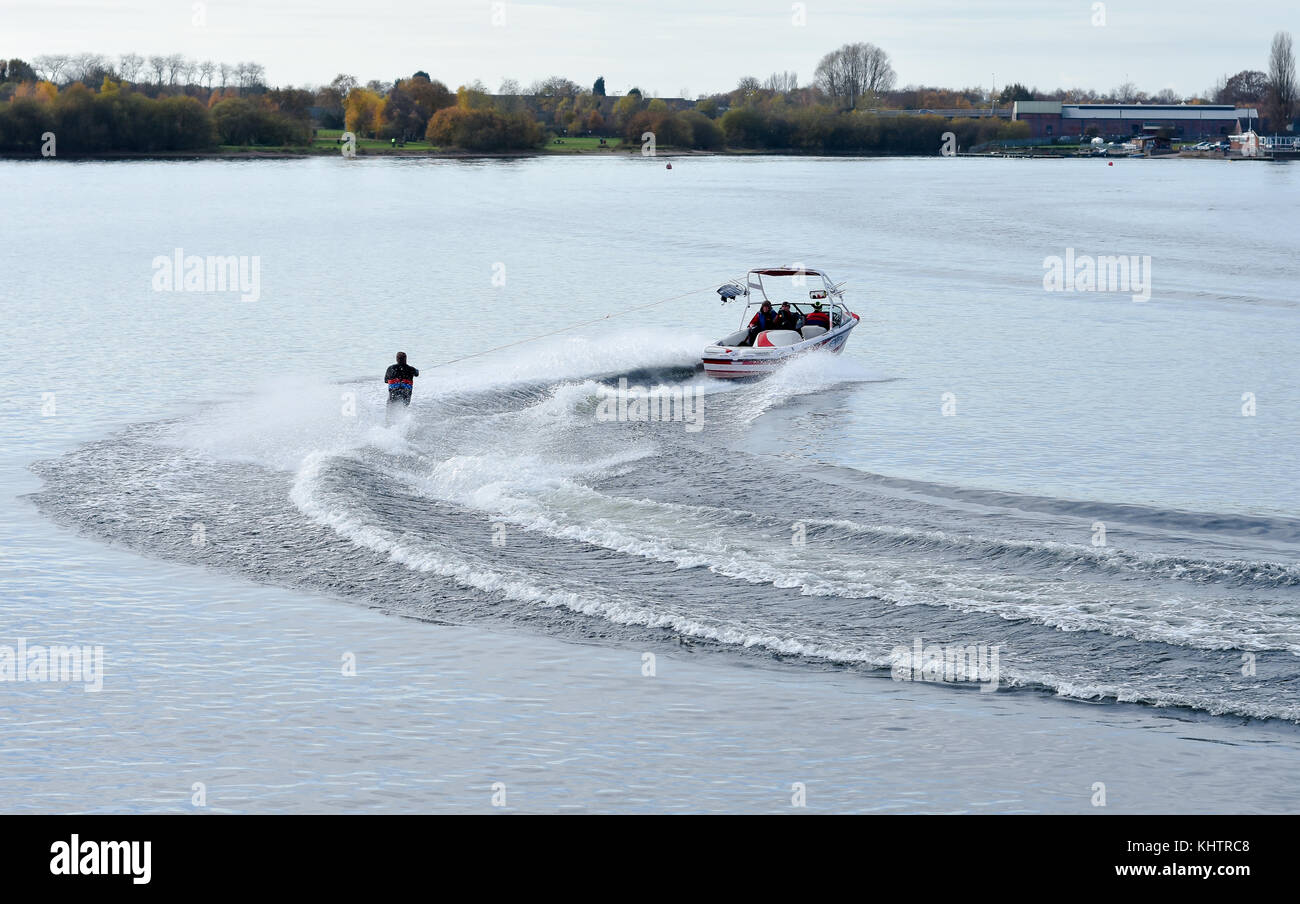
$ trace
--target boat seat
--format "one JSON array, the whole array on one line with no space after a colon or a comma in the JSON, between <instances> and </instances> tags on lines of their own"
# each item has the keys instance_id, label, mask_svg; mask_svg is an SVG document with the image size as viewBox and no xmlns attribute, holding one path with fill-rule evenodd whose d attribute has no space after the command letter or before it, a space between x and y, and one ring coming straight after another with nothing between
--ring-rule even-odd
<instances>
[{"instance_id":1,"label":"boat seat","mask_svg":"<svg viewBox=\"0 0 1300 904\"><path fill-rule=\"evenodd\" d=\"M769 330L760 332L755 342L755 347L781 347L790 346L802 341L802 336L795 330Z\"/></svg>"},{"instance_id":2,"label":"boat seat","mask_svg":"<svg viewBox=\"0 0 1300 904\"><path fill-rule=\"evenodd\" d=\"M742 329L719 340L718 344L722 346L740 346L748 337L748 330Z\"/></svg>"},{"instance_id":3,"label":"boat seat","mask_svg":"<svg viewBox=\"0 0 1300 904\"><path fill-rule=\"evenodd\" d=\"M809 339L821 335L827 332L827 328L819 325L811 324L813 325L806 325L802 330L802 338Z\"/></svg>"}]
</instances>

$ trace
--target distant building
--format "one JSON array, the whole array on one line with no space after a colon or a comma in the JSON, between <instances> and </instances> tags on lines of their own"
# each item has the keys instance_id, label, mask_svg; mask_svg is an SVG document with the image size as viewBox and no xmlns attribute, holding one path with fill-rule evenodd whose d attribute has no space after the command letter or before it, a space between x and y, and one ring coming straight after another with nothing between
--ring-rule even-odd
<instances>
[{"instance_id":1,"label":"distant building","mask_svg":"<svg viewBox=\"0 0 1300 904\"><path fill-rule=\"evenodd\" d=\"M1028 122L1032 138L1081 137L1094 133L1103 138L1126 139L1164 129L1175 139L1225 138L1258 121L1259 115L1255 108L1239 108L1232 105L1186 104L1169 105L1155 104L1067 104L1057 101L1017 101L1014 105L1011 120Z\"/></svg>"},{"instance_id":2,"label":"distant building","mask_svg":"<svg viewBox=\"0 0 1300 904\"><path fill-rule=\"evenodd\" d=\"M1264 156L1264 148L1259 136L1252 130L1248 130L1242 133L1230 135L1230 151L1244 157L1255 157Z\"/></svg>"},{"instance_id":3,"label":"distant building","mask_svg":"<svg viewBox=\"0 0 1300 904\"><path fill-rule=\"evenodd\" d=\"M1133 142L1136 146L1139 152L1149 156L1174 153L1171 139L1165 135L1160 133L1165 130L1148 130L1142 135L1134 138Z\"/></svg>"}]
</instances>

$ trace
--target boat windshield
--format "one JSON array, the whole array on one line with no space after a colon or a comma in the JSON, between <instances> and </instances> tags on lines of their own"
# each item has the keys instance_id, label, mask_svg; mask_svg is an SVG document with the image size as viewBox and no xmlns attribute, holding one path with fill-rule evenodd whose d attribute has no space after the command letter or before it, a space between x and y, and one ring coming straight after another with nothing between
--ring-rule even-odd
<instances>
[{"instance_id":1,"label":"boat windshield","mask_svg":"<svg viewBox=\"0 0 1300 904\"><path fill-rule=\"evenodd\" d=\"M776 276L772 272L758 273L751 273L749 277L751 290L751 303L756 304L765 299L777 306L786 301L805 309L813 303L818 301L827 306L831 300L824 277L816 271L804 272L787 270Z\"/></svg>"}]
</instances>

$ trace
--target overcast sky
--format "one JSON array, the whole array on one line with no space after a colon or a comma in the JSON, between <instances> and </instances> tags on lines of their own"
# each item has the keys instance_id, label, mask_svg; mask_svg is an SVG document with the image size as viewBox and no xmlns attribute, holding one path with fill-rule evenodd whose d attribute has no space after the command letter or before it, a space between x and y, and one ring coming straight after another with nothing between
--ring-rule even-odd
<instances>
[{"instance_id":1,"label":"overcast sky","mask_svg":"<svg viewBox=\"0 0 1300 904\"><path fill-rule=\"evenodd\" d=\"M807 84L821 55L848 41L871 41L890 53L900 86L913 82L954 88L1017 81L1041 88L1086 87L1104 91L1128 79L1152 94L1168 86L1183 95L1203 92L1219 75L1266 67L1269 42L1278 29L1300 38L1300 0L1256 0L1246 3L1163 0L898 0L566 0L548 3L472 0L0 0L0 56L29 58L47 53L182 54L201 60L260 62L271 85L324 83L340 72L387 81L423 69L452 86L480 78L492 91L507 77L526 84L554 73L588 85L604 74L610 94L635 86L666 97L730 90L741 76L792 70ZM1095 6L1104 6L1104 25L1094 25Z\"/></svg>"}]
</instances>

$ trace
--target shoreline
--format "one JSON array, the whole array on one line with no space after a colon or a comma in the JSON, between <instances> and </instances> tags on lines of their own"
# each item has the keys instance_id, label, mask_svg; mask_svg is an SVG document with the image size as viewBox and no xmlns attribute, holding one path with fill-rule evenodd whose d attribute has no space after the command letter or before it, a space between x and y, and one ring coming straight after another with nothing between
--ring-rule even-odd
<instances>
[{"instance_id":1,"label":"shoreline","mask_svg":"<svg viewBox=\"0 0 1300 904\"><path fill-rule=\"evenodd\" d=\"M0 160L62 160L75 161L98 160L255 159L291 159L341 156L339 149L283 148L254 149L238 151L210 150L158 151L145 152L133 151L98 152L86 154L60 153L54 157L0 151ZM579 156L628 157L641 156L635 151L604 151L588 152L581 150L550 151L544 150L479 152L471 151L450 151L407 150L400 149L358 149L354 156L375 158L388 157L451 159L512 159ZM733 156L726 152L662 149L653 156L662 157L715 156ZM738 156L750 155L746 152L733 155ZM776 155L788 155L783 153L770 152Z\"/></svg>"},{"instance_id":2,"label":"shoreline","mask_svg":"<svg viewBox=\"0 0 1300 904\"><path fill-rule=\"evenodd\" d=\"M128 151L112 151L83 154L61 153L53 157L0 150L0 160L111 161L153 160L254 160L327 158L341 155L336 148L250 148L246 150ZM548 147L535 150L501 151L486 152L450 150L442 151L394 149L357 149L354 158L383 158L388 157L463 160L526 159L553 157L579 157L634 158L642 156L637 148L586 151L581 149L552 150ZM652 156L673 159L696 157L795 157L851 159L947 158L939 154L887 153L843 153L811 152L798 149L730 149L713 151L690 149L658 148ZM1204 152L1184 152L1143 157L1126 155L1101 155L1047 152L1027 153L1007 150L977 153L959 151L953 156L970 159L1069 159L1099 161L1161 159L1282 162L1289 158L1226 156Z\"/></svg>"}]
</instances>

